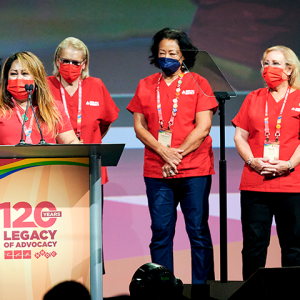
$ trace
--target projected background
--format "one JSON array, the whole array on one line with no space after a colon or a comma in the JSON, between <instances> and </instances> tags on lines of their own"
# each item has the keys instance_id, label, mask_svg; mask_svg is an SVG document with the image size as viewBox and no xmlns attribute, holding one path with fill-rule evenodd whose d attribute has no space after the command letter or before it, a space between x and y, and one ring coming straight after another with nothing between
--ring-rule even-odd
<instances>
[{"instance_id":1,"label":"projected background","mask_svg":"<svg viewBox=\"0 0 300 300\"><path fill-rule=\"evenodd\" d=\"M140 265L150 261L148 245L151 237L149 218L142 175L143 155L143 146L135 139L131 114L126 111L126 107L134 93L139 80L157 71L148 61L150 40L154 33L165 27L174 27L186 31L198 48L209 52L223 73L239 95L226 103L226 154L228 170L228 210L229 280L241 280L241 236L238 187L243 164L234 148L233 139L234 132L230 122L237 112L247 92L263 86L263 81L260 74L260 60L265 49L271 46L281 44L291 47L300 56L300 43L297 37L300 27L298 20L300 9L295 0L288 4L278 0L242 0L238 1L218 0L130 0L40 1L0 0L0 58L4 60L15 51L30 51L36 54L44 63L47 73L51 76L53 55L58 44L66 37L73 36L85 42L90 52L90 75L101 78L112 95L121 112L119 117L103 141L109 143L126 143L126 147L118 167L109 169L110 182L105 186L104 223L104 248L107 273L104 277L104 296L110 296L120 293L127 293L129 283L134 272ZM210 201L210 222L215 250L216 278L219 276L219 223L218 198L219 118L216 113L213 120L212 134L215 157L216 173L213 177L213 183ZM190 283L190 263L189 244L185 233L182 215L179 215L174 247L175 253L175 275L186 283ZM276 238L272 238L268 266L279 266L281 262Z\"/></svg>"}]
</instances>

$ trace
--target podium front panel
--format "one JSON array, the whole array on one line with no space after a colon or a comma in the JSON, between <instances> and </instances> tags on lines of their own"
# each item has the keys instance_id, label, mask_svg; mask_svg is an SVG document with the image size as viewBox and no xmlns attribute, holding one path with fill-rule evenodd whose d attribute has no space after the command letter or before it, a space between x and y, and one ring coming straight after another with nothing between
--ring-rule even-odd
<instances>
[{"instance_id":1,"label":"podium front panel","mask_svg":"<svg viewBox=\"0 0 300 300\"><path fill-rule=\"evenodd\" d=\"M40 300L48 289L57 283L67 280L76 280L81 282L86 286L90 286L90 261L89 196L89 171L87 158L49 159L40 159L8 160L0 160L0 226L1 230L0 249L0 299L15 299Z\"/></svg>"}]
</instances>

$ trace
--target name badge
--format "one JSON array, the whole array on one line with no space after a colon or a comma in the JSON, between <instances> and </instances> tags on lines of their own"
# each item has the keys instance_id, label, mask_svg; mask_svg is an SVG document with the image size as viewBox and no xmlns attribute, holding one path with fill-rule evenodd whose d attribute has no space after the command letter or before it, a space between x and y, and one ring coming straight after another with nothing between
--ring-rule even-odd
<instances>
[{"instance_id":1,"label":"name badge","mask_svg":"<svg viewBox=\"0 0 300 300\"><path fill-rule=\"evenodd\" d=\"M271 160L278 160L279 158L279 140L278 142L272 141L264 141L264 153L263 157L268 158Z\"/></svg>"},{"instance_id":2,"label":"name badge","mask_svg":"<svg viewBox=\"0 0 300 300\"><path fill-rule=\"evenodd\" d=\"M164 128L162 128L159 130L158 137L158 142L162 144L163 146L167 147L171 147L172 133L172 131Z\"/></svg>"}]
</instances>

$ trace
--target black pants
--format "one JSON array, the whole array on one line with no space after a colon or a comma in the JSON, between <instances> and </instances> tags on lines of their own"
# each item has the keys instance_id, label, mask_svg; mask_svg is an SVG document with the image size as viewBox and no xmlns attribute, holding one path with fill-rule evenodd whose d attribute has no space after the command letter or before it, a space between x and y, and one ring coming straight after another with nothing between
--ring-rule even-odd
<instances>
[{"instance_id":1,"label":"black pants","mask_svg":"<svg viewBox=\"0 0 300 300\"><path fill-rule=\"evenodd\" d=\"M261 192L241 191L241 216L243 235L243 248L242 252L243 264L243 279L246 280L260 267L265 267L267 253L267 249L269 245L272 221L273 215L275 218L277 232L282 254L281 261L283 267L292 266L300 266L300 193L271 193Z\"/></svg>"}]
</instances>

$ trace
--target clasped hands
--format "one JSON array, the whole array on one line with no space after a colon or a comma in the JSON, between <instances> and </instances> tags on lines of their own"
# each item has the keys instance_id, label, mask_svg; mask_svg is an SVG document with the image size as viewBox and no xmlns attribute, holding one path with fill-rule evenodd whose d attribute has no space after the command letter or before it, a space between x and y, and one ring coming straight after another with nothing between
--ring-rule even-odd
<instances>
[{"instance_id":1,"label":"clasped hands","mask_svg":"<svg viewBox=\"0 0 300 300\"><path fill-rule=\"evenodd\" d=\"M271 160L268 158L253 158L251 163L250 166L258 173L263 176L270 177L280 176L285 174L289 172L289 165L287 161L279 160Z\"/></svg>"},{"instance_id":2,"label":"clasped hands","mask_svg":"<svg viewBox=\"0 0 300 300\"><path fill-rule=\"evenodd\" d=\"M174 148L170 148L164 147L164 148L160 155L165 162L165 163L162 168L162 172L163 178L175 176L178 172L177 168L183 157L181 153L185 151L180 149Z\"/></svg>"}]
</instances>

